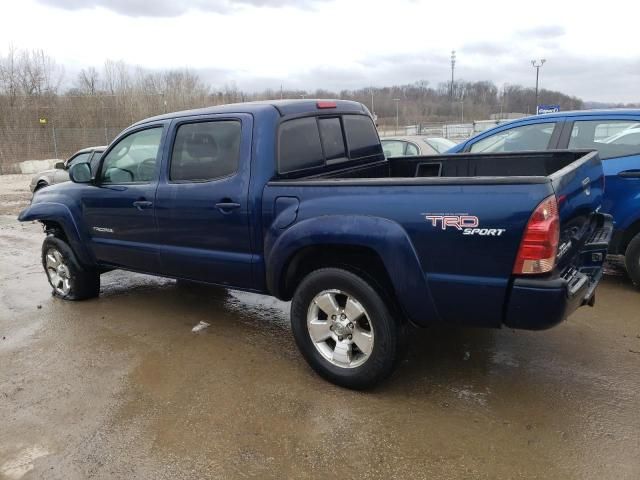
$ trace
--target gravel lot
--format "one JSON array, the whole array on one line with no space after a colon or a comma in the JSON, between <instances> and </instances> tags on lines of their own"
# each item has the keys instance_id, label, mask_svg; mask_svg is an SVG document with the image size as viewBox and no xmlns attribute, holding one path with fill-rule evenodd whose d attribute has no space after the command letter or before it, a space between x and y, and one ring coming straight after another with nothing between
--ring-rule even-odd
<instances>
[{"instance_id":1,"label":"gravel lot","mask_svg":"<svg viewBox=\"0 0 640 480\"><path fill-rule=\"evenodd\" d=\"M582 479L640 479L640 294L614 264L599 289L595 308L583 308L562 325L545 332L461 329L417 331L407 360L390 380L373 392L355 393L326 383L311 372L297 352L288 325L287 305L266 297L211 288L184 288L169 280L116 271L104 275L100 299L75 303L53 299L40 264L41 228L36 224L18 224L14 215L29 201L28 175L0 176L0 475L0 479L273 478L493 479L497 478ZM190 329L203 319L212 326L196 335Z\"/></svg>"}]
</instances>

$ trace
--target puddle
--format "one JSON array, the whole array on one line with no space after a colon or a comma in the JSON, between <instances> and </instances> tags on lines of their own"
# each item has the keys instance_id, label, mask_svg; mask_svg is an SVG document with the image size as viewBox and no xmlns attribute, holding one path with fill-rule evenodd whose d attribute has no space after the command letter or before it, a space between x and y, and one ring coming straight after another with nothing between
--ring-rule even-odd
<instances>
[{"instance_id":1,"label":"puddle","mask_svg":"<svg viewBox=\"0 0 640 480\"><path fill-rule=\"evenodd\" d=\"M34 469L34 461L49 454L47 450L39 446L33 446L20 451L16 457L6 462L0 466L0 473L9 480L16 480L20 479L29 472Z\"/></svg>"}]
</instances>

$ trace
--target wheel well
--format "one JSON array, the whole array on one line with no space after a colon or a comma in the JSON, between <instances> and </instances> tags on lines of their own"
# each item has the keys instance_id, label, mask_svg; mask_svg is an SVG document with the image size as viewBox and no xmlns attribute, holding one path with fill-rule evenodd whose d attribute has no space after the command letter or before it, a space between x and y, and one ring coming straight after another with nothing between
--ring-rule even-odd
<instances>
[{"instance_id":1,"label":"wheel well","mask_svg":"<svg viewBox=\"0 0 640 480\"><path fill-rule=\"evenodd\" d=\"M626 229L625 229L622 241L618 249L621 254L625 254L628 246L631 241L636 235L640 233L640 220L638 220L632 224Z\"/></svg>"},{"instance_id":2,"label":"wheel well","mask_svg":"<svg viewBox=\"0 0 640 480\"><path fill-rule=\"evenodd\" d=\"M46 220L48 221L42 221L43 226L46 234L54 236L64 241L68 244L68 240L63 228L58 222L52 221Z\"/></svg>"},{"instance_id":3,"label":"wheel well","mask_svg":"<svg viewBox=\"0 0 640 480\"><path fill-rule=\"evenodd\" d=\"M396 298L393 285L381 257L372 249L367 247L343 245L309 246L295 253L284 270L280 285L280 297L284 300L289 300L293 297L296 287L306 275L317 269L331 267L342 268L365 278L382 295L393 302L397 306Z\"/></svg>"},{"instance_id":4,"label":"wheel well","mask_svg":"<svg viewBox=\"0 0 640 480\"><path fill-rule=\"evenodd\" d=\"M37 183L36 187L34 191L44 187L48 186L48 182L47 182L44 180L39 180Z\"/></svg>"}]
</instances>

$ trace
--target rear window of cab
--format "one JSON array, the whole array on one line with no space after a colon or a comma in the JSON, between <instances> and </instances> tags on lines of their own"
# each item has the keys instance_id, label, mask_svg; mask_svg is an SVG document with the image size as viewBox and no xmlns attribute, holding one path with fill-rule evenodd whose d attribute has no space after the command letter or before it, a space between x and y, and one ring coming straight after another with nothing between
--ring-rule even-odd
<instances>
[{"instance_id":1,"label":"rear window of cab","mask_svg":"<svg viewBox=\"0 0 640 480\"><path fill-rule=\"evenodd\" d=\"M278 174L287 174L321 168L330 165L338 164L353 160L360 160L383 155L377 132L371 118L366 115L352 115L319 116L306 117L289 120L282 123L279 130L278 147Z\"/></svg>"}]
</instances>

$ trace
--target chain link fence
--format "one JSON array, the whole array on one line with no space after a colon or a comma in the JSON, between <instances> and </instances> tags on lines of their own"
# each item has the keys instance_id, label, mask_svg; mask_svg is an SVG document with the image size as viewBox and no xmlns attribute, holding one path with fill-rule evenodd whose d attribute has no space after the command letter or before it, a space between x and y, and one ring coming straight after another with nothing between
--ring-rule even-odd
<instances>
[{"instance_id":1,"label":"chain link fence","mask_svg":"<svg viewBox=\"0 0 640 480\"><path fill-rule=\"evenodd\" d=\"M21 173L20 163L25 161L42 160L66 159L79 149L99 145L108 145L125 127L63 128L57 128L53 126L46 126L33 128L20 128L0 127L0 174ZM397 129L381 126L379 130L381 137L397 135L422 135L447 138L457 141L462 141L473 134L473 124L460 124L454 125L442 123L431 123L427 124L402 126Z\"/></svg>"},{"instance_id":2,"label":"chain link fence","mask_svg":"<svg viewBox=\"0 0 640 480\"><path fill-rule=\"evenodd\" d=\"M0 174L21 173L21 162L37 160L64 160L80 149L100 145L107 145L126 127L58 128L49 125L41 127L31 128L20 128L0 127ZM416 125L401 126L397 128L383 125L378 128L381 137L404 135L420 135L447 138L457 142L464 140L474 134L474 124L425 123Z\"/></svg>"},{"instance_id":3,"label":"chain link fence","mask_svg":"<svg viewBox=\"0 0 640 480\"><path fill-rule=\"evenodd\" d=\"M0 127L0 174L21 173L20 163L25 161L57 159L63 160L82 148L100 145L107 145L126 127L70 128L58 128L51 126L47 126L40 128L16 128Z\"/></svg>"},{"instance_id":4,"label":"chain link fence","mask_svg":"<svg viewBox=\"0 0 640 480\"><path fill-rule=\"evenodd\" d=\"M400 126L398 127L386 125L379 125L378 129L381 137L400 136L406 136L419 135L431 137L437 137L449 139L455 142L460 142L472 136L478 131L473 123L461 123L455 124L443 122L431 122L412 125Z\"/></svg>"}]
</instances>

